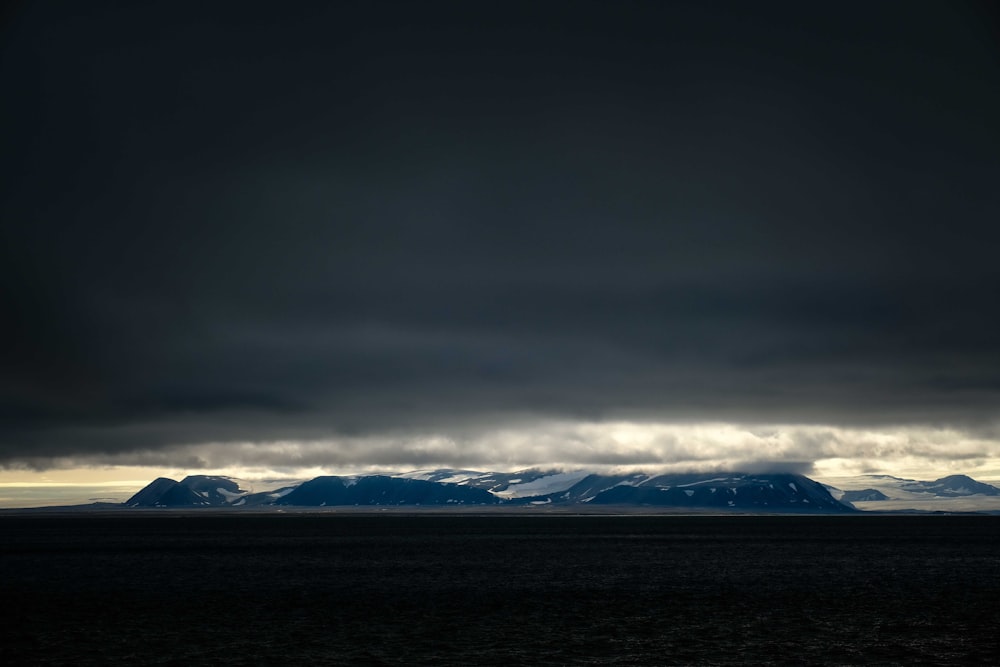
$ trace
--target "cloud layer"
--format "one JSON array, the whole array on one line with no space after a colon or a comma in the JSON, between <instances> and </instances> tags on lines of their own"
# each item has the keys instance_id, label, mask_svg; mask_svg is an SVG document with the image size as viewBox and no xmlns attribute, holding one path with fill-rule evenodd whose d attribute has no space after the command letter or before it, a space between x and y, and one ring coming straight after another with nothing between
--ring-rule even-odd
<instances>
[{"instance_id":1,"label":"cloud layer","mask_svg":"<svg viewBox=\"0 0 1000 667\"><path fill-rule=\"evenodd\" d=\"M512 470L528 467L617 471L792 471L829 477L870 473L886 473L931 478L954 472L1000 475L1000 442L995 433L976 433L958 430L910 427L887 430L794 425L744 425L728 423L664 424L633 422L548 421L483 431L467 429L451 435L402 433L328 438L310 441L215 442L58 457L21 458L17 468L56 469L109 466L180 471L181 475L204 470L250 479L305 478L320 475L451 467L482 470Z\"/></svg>"},{"instance_id":2,"label":"cloud layer","mask_svg":"<svg viewBox=\"0 0 1000 667\"><path fill-rule=\"evenodd\" d=\"M681 428L685 424L800 424L787 443L757 442L775 462L878 457L862 437L828 440L821 432L958 433L952 445L895 444L895 453L959 460L993 451L961 444L991 432L1000 400L999 290L1000 56L988 30L996 15L977 7L909 6L905 18L889 3L860 8L642 3L622 9L602 2L484 8L441 4L277 8L246 2L239 15L156 1L133 9L98 3L86 11L24 6L9 21L0 73L12 103L2 109L5 147L0 153L0 270L5 287L0 352L0 465L168 459L205 468L231 456L243 464L376 465L489 462L639 464L762 459L742 444L729 453ZM620 421L682 429L632 448L591 425Z\"/></svg>"}]
</instances>

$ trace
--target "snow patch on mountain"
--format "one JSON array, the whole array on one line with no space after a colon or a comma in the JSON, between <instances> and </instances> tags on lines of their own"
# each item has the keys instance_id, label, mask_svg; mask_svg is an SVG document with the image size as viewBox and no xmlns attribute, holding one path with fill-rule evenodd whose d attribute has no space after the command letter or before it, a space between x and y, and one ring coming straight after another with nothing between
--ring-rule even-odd
<instances>
[{"instance_id":1,"label":"snow patch on mountain","mask_svg":"<svg viewBox=\"0 0 1000 667\"><path fill-rule=\"evenodd\" d=\"M725 477L717 477L709 479L701 480L684 484L676 484L677 488L681 488L695 486L699 486L714 482L727 482L731 478Z\"/></svg>"},{"instance_id":2,"label":"snow patch on mountain","mask_svg":"<svg viewBox=\"0 0 1000 667\"><path fill-rule=\"evenodd\" d=\"M527 482L522 482L519 477L517 482L509 481L506 489L494 492L496 496L507 499L546 495L563 491L590 475L589 471L570 471L546 475Z\"/></svg>"},{"instance_id":3,"label":"snow patch on mountain","mask_svg":"<svg viewBox=\"0 0 1000 667\"><path fill-rule=\"evenodd\" d=\"M988 483L980 482L965 475L953 475L930 481L923 481L882 474L869 474L851 477L834 477L824 478L835 497L840 496L862 511L905 511L909 510L935 512L1000 512L1000 489Z\"/></svg>"},{"instance_id":4,"label":"snow patch on mountain","mask_svg":"<svg viewBox=\"0 0 1000 667\"><path fill-rule=\"evenodd\" d=\"M218 494L225 498L226 502L233 503L237 500L241 499L250 492L248 491L242 490L238 492L234 492L218 486L215 490Z\"/></svg>"}]
</instances>

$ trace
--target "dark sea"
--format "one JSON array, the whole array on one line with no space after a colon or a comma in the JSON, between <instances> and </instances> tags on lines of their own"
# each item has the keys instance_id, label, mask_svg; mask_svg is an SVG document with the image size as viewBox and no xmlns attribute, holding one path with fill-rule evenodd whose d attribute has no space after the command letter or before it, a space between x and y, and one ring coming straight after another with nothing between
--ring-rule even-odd
<instances>
[{"instance_id":1,"label":"dark sea","mask_svg":"<svg viewBox=\"0 0 1000 667\"><path fill-rule=\"evenodd\" d=\"M160 511L76 515L0 514L0 660L3 664L118 665L286 665L290 664L481 665L598 664L633 665L915 665L1000 664L1000 516L601 516L399 513L252 514Z\"/></svg>"}]
</instances>

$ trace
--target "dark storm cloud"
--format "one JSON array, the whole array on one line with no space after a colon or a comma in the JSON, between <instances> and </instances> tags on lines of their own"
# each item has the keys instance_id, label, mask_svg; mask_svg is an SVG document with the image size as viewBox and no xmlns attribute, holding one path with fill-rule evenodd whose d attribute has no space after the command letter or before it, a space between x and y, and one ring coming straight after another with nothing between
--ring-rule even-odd
<instances>
[{"instance_id":1,"label":"dark storm cloud","mask_svg":"<svg viewBox=\"0 0 1000 667\"><path fill-rule=\"evenodd\" d=\"M987 428L995 418L1000 388L997 249L1000 245L1000 62L995 11L969 4L876 3L825 9L793 3L573 3L514 6L510 3L301 4L288 8L249 3L207 9L186 3L25 4L7 16L3 36L2 262L4 313L0 415L0 458L7 461L238 440L315 439L502 425L506 415L594 419L618 418L840 424L925 423Z\"/></svg>"}]
</instances>

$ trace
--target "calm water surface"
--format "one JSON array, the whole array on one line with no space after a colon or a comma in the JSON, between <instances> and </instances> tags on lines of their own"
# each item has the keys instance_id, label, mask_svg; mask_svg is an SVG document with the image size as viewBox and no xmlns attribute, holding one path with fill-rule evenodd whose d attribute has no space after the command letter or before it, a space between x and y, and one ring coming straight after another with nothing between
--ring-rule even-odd
<instances>
[{"instance_id":1,"label":"calm water surface","mask_svg":"<svg viewBox=\"0 0 1000 667\"><path fill-rule=\"evenodd\" d=\"M504 516L369 514L262 515L152 512L134 516L0 516L0 632L6 664L276 664L294 660L338 664L996 664L1000 656L1000 518L972 516L876 517Z\"/></svg>"}]
</instances>

